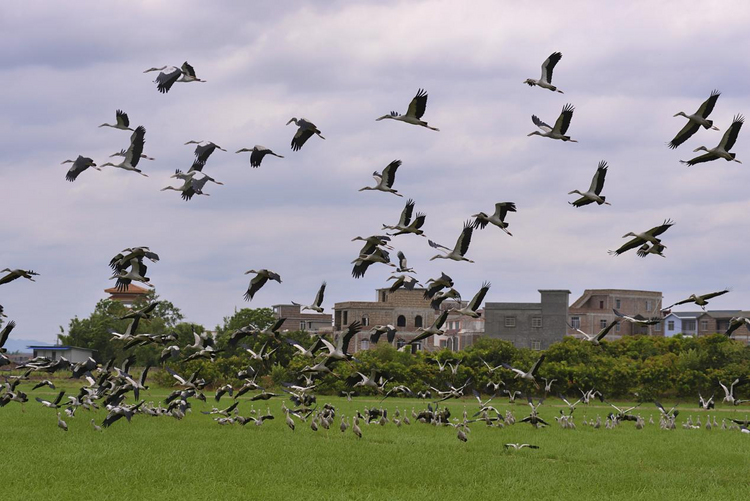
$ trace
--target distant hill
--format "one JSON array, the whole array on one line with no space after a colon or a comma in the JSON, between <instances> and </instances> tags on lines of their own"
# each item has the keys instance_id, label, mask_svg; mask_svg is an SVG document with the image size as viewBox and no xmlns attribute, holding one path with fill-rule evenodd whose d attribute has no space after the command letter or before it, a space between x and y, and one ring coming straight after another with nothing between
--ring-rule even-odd
<instances>
[{"instance_id":1,"label":"distant hill","mask_svg":"<svg viewBox=\"0 0 750 501\"><path fill-rule=\"evenodd\" d=\"M18 339L9 338L3 347L10 353L18 351L23 353L30 352L27 348L27 346L32 345L51 345L55 343L51 342L46 342L34 340Z\"/></svg>"}]
</instances>

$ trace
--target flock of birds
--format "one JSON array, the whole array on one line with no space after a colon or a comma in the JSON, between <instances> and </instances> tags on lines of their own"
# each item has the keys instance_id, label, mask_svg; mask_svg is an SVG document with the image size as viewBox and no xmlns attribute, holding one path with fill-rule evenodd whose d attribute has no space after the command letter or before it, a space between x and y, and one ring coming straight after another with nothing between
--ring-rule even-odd
<instances>
[{"instance_id":1,"label":"flock of birds","mask_svg":"<svg viewBox=\"0 0 750 501\"><path fill-rule=\"evenodd\" d=\"M242 386L223 385L214 391L217 405L226 393L235 400L229 407L208 411L220 425L254 423L257 427L275 416L252 409L245 416L239 415L239 397L253 391L251 402L287 397L293 407L282 406L286 424L294 431L296 423L309 421L312 431L331 428L338 414L341 432L349 429L362 438L361 423L410 425L409 416L397 409L390 420L382 405L357 411L350 421L329 404L317 407L316 380L334 372L339 364L358 364L350 348L351 340L364 327L356 320L335 336L316 335L310 347L286 337L279 331L284 319L265 329L251 324L230 334L228 344L241 347L252 365L236 374ZM137 376L132 372L135 356L130 356L118 367L113 359L101 365L91 358L80 363L36 357L17 367L26 370L19 376L6 376L0 406L28 401L28 396L18 386L32 383L31 374L70 370L73 378L87 381L76 395L66 397L63 390L52 400L35 398L44 407L63 412L72 419L80 407L89 410L104 406L108 413L100 425L91 420L97 432L124 418L129 422L136 413L182 419L191 408L191 399L205 400L206 381L196 372L185 378L166 365L169 361L204 359L213 362L220 351L213 335L194 333L193 345L178 347L176 334L158 335L139 332L140 320L151 318L158 300L121 318L131 320L124 333L112 332L112 339L125 349L152 344L162 348L159 361L174 378L176 389L157 406L140 398L147 387L148 366ZM399 395L434 401L418 412L412 408L412 420L455 428L459 440L467 441L470 423L479 422L501 427L517 422L511 411L501 412L490 403L503 392L512 404L523 393L498 380L485 388L491 397L485 401L469 379L459 386L449 383L442 389L425 382L425 388L416 392L396 382L377 367L367 372L356 371L347 381L347 398L363 388L387 398ZM415 201L408 198L397 223L381 226L384 234L353 238L365 243L353 261L352 277L361 278L373 263L393 268L391 292L403 287L411 291L420 284L402 251L397 252L398 264L391 262L392 240L407 234L421 236L439 253L431 258L473 263L467 256L474 231L493 225L512 237L506 217L517 209L514 202L497 202L492 213L478 212L465 222L452 248L428 239L423 228L427 215L415 211ZM430 327L419 327L402 351L424 340L443 333L449 313L477 318L491 283L485 281L470 301L463 301L450 276L443 274L425 281L425 296L440 313ZM129 146L110 156L123 158L119 163L107 162L100 165L82 155L62 163L72 163L65 178L72 183L89 168L99 170L107 166L146 175L139 167L141 160L155 160L144 153L146 127L131 128L128 114L117 109L115 123L100 126L132 132ZM186 201L197 195L210 195L204 191L207 183L223 184L204 172L207 161L216 150L228 151L210 141L192 140L184 144L196 146L189 170L178 170L170 177L181 180L183 185L161 189L178 191ZM125 249L109 260L117 290L125 290L134 280L152 288L145 261L159 262L159 255L144 246ZM272 393L255 381L269 366L282 342L292 346L309 361L292 382L284 383L282 394ZM675 223L666 219L662 224L640 233L629 232L622 238L633 237L611 254L619 255L635 248L641 258L653 254L662 256L666 247L659 238ZM702 128L718 130L708 118L721 94L715 90L694 114L677 113L689 121L668 145L675 149ZM706 153L683 163L693 165L718 159L739 162L731 152L744 120L737 115L716 148L696 148ZM205 82L186 61L181 67L149 68L146 72L159 72L155 82L158 92L168 94L175 83ZM567 134L576 108L566 103L552 127L533 114L532 122L540 129L529 134L567 142L578 142ZM393 111L376 119L397 121L435 131L440 131L423 120L429 95L420 88L403 115ZM570 204L577 208L592 204L610 205L603 193L608 163L600 161L587 191L572 190L579 197ZM358 191L378 191L403 198L394 186L401 161L396 159L372 175L376 183ZM529 369L484 363L491 374L501 370L540 389L537 378L545 357L543 353ZM308 119L294 117L286 123L298 127L291 141L291 149L299 152L312 136L325 139L317 126ZM443 401L462 397L471 388L480 408L470 419L465 409L462 419L452 418L449 408L440 405ZM253 275L244 296L249 302L270 281L283 282L278 272L260 268L245 272ZM557 51L543 62L541 77L523 82L562 94L552 83L553 71L563 56ZM576 406L604 396L590 388L575 402L558 395L569 411L556 418L563 428L575 428L573 413ZM535 402L531 395L525 395L531 412L518 421L539 427L550 425L538 413L555 380L545 380L544 397ZM629 420L642 429L646 420L631 413L638 405L625 409L610 404L614 410L605 420L607 429ZM578 332L596 346L620 320L646 325L659 320L616 313L619 318L594 335ZM236 150L250 155L250 167L259 168L266 155L285 158L262 145ZM392 344L398 330L391 324L370 327L370 340L375 345L383 335ZM0 286L21 277L34 281L32 270L6 269ZM322 312L326 286L324 281L310 305L299 304L303 310ZM10 363L2 347L16 324L9 321L0 332L0 366ZM663 428L674 428L677 409L666 410L657 402ZM704 308L709 300L729 290L699 296L695 295L676 304L692 302ZM746 381L740 377L727 388L724 401L736 405L746 401L734 398L734 388ZM257 352L241 343L242 339L261 336L267 340ZM435 361L441 373L449 369L455 377L461 361ZM748 419L731 421L748 434ZM536 448L531 444L505 444L508 449ZM31 388L54 387L54 382L45 379ZM713 408L713 396L707 400L700 396L702 408ZM750 320L737 317L731 325L750 325ZM59 426L67 431L61 412L56 412ZM603 424L600 417L589 424L597 428ZM448 299L451 307L440 307ZM125 402L132 393L132 403Z\"/></svg>"}]
</instances>

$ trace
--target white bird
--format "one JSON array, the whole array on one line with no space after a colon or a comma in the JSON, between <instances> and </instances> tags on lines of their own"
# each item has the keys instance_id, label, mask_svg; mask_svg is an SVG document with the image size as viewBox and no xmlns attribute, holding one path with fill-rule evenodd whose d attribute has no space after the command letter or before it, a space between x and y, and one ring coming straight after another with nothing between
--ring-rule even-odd
<instances>
[{"instance_id":1,"label":"white bird","mask_svg":"<svg viewBox=\"0 0 750 501\"><path fill-rule=\"evenodd\" d=\"M645 326L658 324L663 320L659 317L646 318L638 314L633 316L624 314L613 308L614 315L618 317L637 325L641 325Z\"/></svg>"},{"instance_id":2,"label":"white bird","mask_svg":"<svg viewBox=\"0 0 750 501\"><path fill-rule=\"evenodd\" d=\"M359 278L363 277L368 267L374 263L381 263L394 268L396 265L390 262L390 256L388 252L382 248L378 247L370 254L361 254L350 263L354 265L352 272L352 276L355 278Z\"/></svg>"},{"instance_id":3,"label":"white bird","mask_svg":"<svg viewBox=\"0 0 750 501\"><path fill-rule=\"evenodd\" d=\"M285 158L281 155L278 155L268 148L264 146L260 145L256 145L252 148L243 148L237 151L236 150L236 154L243 152L251 152L250 161L250 165L255 168L259 167L263 159L266 155L270 155L275 156L279 158Z\"/></svg>"},{"instance_id":4,"label":"white bird","mask_svg":"<svg viewBox=\"0 0 750 501\"><path fill-rule=\"evenodd\" d=\"M377 171L373 172L373 176L378 184L373 187L365 186L357 191L373 190L371 191L380 191L393 194L402 198L403 195L399 194L396 190L392 188L395 178L396 171L402 163L400 160L394 160L384 168L382 174Z\"/></svg>"},{"instance_id":5,"label":"white bird","mask_svg":"<svg viewBox=\"0 0 750 501\"><path fill-rule=\"evenodd\" d=\"M143 149L146 129L142 126L138 126L131 136L130 140L131 143L125 155L125 159L119 164L114 164L110 162L101 165L100 167L109 166L139 173L143 176L149 177L137 168Z\"/></svg>"},{"instance_id":6,"label":"white bird","mask_svg":"<svg viewBox=\"0 0 750 501\"><path fill-rule=\"evenodd\" d=\"M116 112L116 123L112 124L104 123L99 126L100 128L105 126L122 130L128 130L133 131L133 129L129 127L129 119L127 114L121 110L117 109Z\"/></svg>"},{"instance_id":7,"label":"white bird","mask_svg":"<svg viewBox=\"0 0 750 501\"><path fill-rule=\"evenodd\" d=\"M528 444L508 443L503 446L507 449L511 448L515 450L519 450L524 448L539 449L539 446Z\"/></svg>"},{"instance_id":8,"label":"white bird","mask_svg":"<svg viewBox=\"0 0 750 501\"><path fill-rule=\"evenodd\" d=\"M293 117L285 124L288 125L293 122L299 127L291 142L291 147L293 151L299 151L308 139L314 135L316 135L322 139L326 139L321 135L321 131L310 121L304 118L297 119Z\"/></svg>"},{"instance_id":9,"label":"white bird","mask_svg":"<svg viewBox=\"0 0 750 501\"><path fill-rule=\"evenodd\" d=\"M110 158L115 157L125 157L127 150L123 149L122 149L118 152L114 153L109 156ZM154 157L150 157L145 154L141 154L140 156L143 160L144 159L152 161L156 159Z\"/></svg>"},{"instance_id":10,"label":"white bird","mask_svg":"<svg viewBox=\"0 0 750 501\"><path fill-rule=\"evenodd\" d=\"M545 356L543 353L536 362L532 366L528 371L524 371L513 367L508 364L502 364L504 368L512 371L516 374L515 377L516 379L521 378L530 381L538 388L540 388L535 378L535 376L541 364L545 358Z\"/></svg>"},{"instance_id":11,"label":"white bird","mask_svg":"<svg viewBox=\"0 0 750 501\"><path fill-rule=\"evenodd\" d=\"M448 253L435 255L430 259L431 261L439 258L444 259L450 259L456 261L466 261L471 263L475 262L465 257L464 257L469 247L473 230L473 226L471 222L465 222L463 229L455 244L454 249L450 249L434 242L430 240L428 241L430 246L439 250L444 250Z\"/></svg>"},{"instance_id":12,"label":"white bird","mask_svg":"<svg viewBox=\"0 0 750 501\"><path fill-rule=\"evenodd\" d=\"M571 139L566 133L569 127L574 111L574 107L570 104L566 104L563 108L556 122L554 127L552 127L540 120L536 115L532 115L532 122L543 131L542 132L536 131L528 134L527 136L537 135L550 138L564 141L577 142L577 140Z\"/></svg>"},{"instance_id":13,"label":"white bird","mask_svg":"<svg viewBox=\"0 0 750 501\"><path fill-rule=\"evenodd\" d=\"M130 270L121 270L111 276L109 280L118 279L118 285L121 280L138 281L153 289L154 286L149 283L150 278L146 276L147 266L140 260L136 258L130 259Z\"/></svg>"},{"instance_id":14,"label":"white bird","mask_svg":"<svg viewBox=\"0 0 750 501\"><path fill-rule=\"evenodd\" d=\"M736 159L735 153L728 152L733 148L745 118L741 115L736 115L732 123L723 136L719 144L715 148L709 149L704 146L701 146L695 149L694 152L703 151L707 152L688 161L679 161L689 166L722 158L728 161L733 161L739 163L743 163Z\"/></svg>"},{"instance_id":15,"label":"white bird","mask_svg":"<svg viewBox=\"0 0 750 501\"><path fill-rule=\"evenodd\" d=\"M689 303L693 303L701 307L704 311L706 310L705 306L708 304L708 300L725 294L731 291L728 289L723 289L725 290L710 293L698 296L699 295L692 294L686 299L677 302L664 309L668 310L675 306Z\"/></svg>"},{"instance_id":16,"label":"white bird","mask_svg":"<svg viewBox=\"0 0 750 501\"><path fill-rule=\"evenodd\" d=\"M551 84L552 81L553 71L556 65L562 57L562 53L556 52L550 55L544 62L541 67L541 76L539 80L530 79L526 79L523 83L527 84L532 87L535 86L539 86L546 89L560 93L564 93Z\"/></svg>"},{"instance_id":17,"label":"white bird","mask_svg":"<svg viewBox=\"0 0 750 501\"><path fill-rule=\"evenodd\" d=\"M514 202L501 202L495 204L495 212L490 216L483 212L472 215L475 219L472 225L475 228L484 229L489 224L493 224L502 230L510 236L513 236L506 228L510 225L504 221L504 220L508 212L516 212L516 207Z\"/></svg>"},{"instance_id":18,"label":"white bird","mask_svg":"<svg viewBox=\"0 0 750 501\"><path fill-rule=\"evenodd\" d=\"M0 271L1 274L7 272L7 275L0 277L0 285L8 283L15 280L19 278L25 278L35 283L35 281L32 276L36 276L40 275L32 270L26 270L16 269L12 270L8 268L6 268Z\"/></svg>"},{"instance_id":19,"label":"white bird","mask_svg":"<svg viewBox=\"0 0 750 501\"><path fill-rule=\"evenodd\" d=\"M578 200L568 203L576 207L579 207L590 204L595 202L599 205L605 204L608 205L612 205L610 203L605 201L606 197L600 195L603 188L608 167L607 162L603 160L599 162L597 170L592 179L589 189L585 192L581 192L578 190L573 190L567 194L577 194L581 196Z\"/></svg>"},{"instance_id":20,"label":"white bird","mask_svg":"<svg viewBox=\"0 0 750 501\"><path fill-rule=\"evenodd\" d=\"M734 388L736 384L742 384L746 381L742 378L736 378L731 384L728 389L721 381L717 381L725 393L725 397L723 398L722 402L726 402L731 404L735 404L735 398L733 394Z\"/></svg>"},{"instance_id":21,"label":"white bird","mask_svg":"<svg viewBox=\"0 0 750 501\"><path fill-rule=\"evenodd\" d=\"M731 317L728 328L724 335L731 336L734 331L738 329L745 324L750 331L750 319L742 316L736 317Z\"/></svg>"},{"instance_id":22,"label":"white bird","mask_svg":"<svg viewBox=\"0 0 750 501\"><path fill-rule=\"evenodd\" d=\"M399 221L395 226L391 226L383 224L381 229L390 229L397 232L389 235L393 236L410 233L421 236L424 236L424 232L420 229L424 224L426 218L425 214L418 212L412 222L412 216L415 204L413 200L409 199L401 213Z\"/></svg>"},{"instance_id":23,"label":"white bird","mask_svg":"<svg viewBox=\"0 0 750 501\"><path fill-rule=\"evenodd\" d=\"M472 318L479 318L481 315L477 311L481 305L491 285L489 282L484 282L479 290L468 303L466 307L460 308L453 308L449 311L462 315Z\"/></svg>"},{"instance_id":24,"label":"white bird","mask_svg":"<svg viewBox=\"0 0 750 501\"><path fill-rule=\"evenodd\" d=\"M408 267L407 261L406 257L402 251L397 251L397 255L399 262L397 269L395 271L398 273L416 273L413 269Z\"/></svg>"},{"instance_id":25,"label":"white bird","mask_svg":"<svg viewBox=\"0 0 750 501\"><path fill-rule=\"evenodd\" d=\"M204 82L206 81L197 78L193 67L187 61L186 60L180 68L172 66L165 66L158 68L153 67L143 72L161 71L154 82L157 84L157 90L161 93L167 93L171 88L175 82L182 82L186 83L193 82Z\"/></svg>"},{"instance_id":26,"label":"white bird","mask_svg":"<svg viewBox=\"0 0 750 501\"><path fill-rule=\"evenodd\" d=\"M257 275L252 278L249 286L244 296L245 300L248 301L252 300L256 292L265 285L268 280L273 280L282 283L280 275L272 271L265 269L257 270L250 270L244 273L245 275L253 273Z\"/></svg>"},{"instance_id":27,"label":"white bird","mask_svg":"<svg viewBox=\"0 0 750 501\"><path fill-rule=\"evenodd\" d=\"M409 341L404 347L411 345L431 336L436 335L441 335L445 332L442 328L446 321L449 313L446 309L434 320L434 322L429 328L419 327L414 331L419 334Z\"/></svg>"},{"instance_id":28,"label":"white bird","mask_svg":"<svg viewBox=\"0 0 750 501\"><path fill-rule=\"evenodd\" d=\"M688 122L668 145L672 149L676 148L683 143L698 131L701 126L707 129L720 130L713 125L713 121L707 119L714 107L720 95L719 90L714 90L708 99L702 103L696 113L689 115L681 111L674 115L674 117L682 116L688 119Z\"/></svg>"},{"instance_id":29,"label":"white bird","mask_svg":"<svg viewBox=\"0 0 750 501\"><path fill-rule=\"evenodd\" d=\"M611 330L615 325L619 324L619 320L614 320L606 326L600 330L598 334L594 335L590 335L577 328L573 327L569 322L568 326L583 336L586 341L590 342L595 345L599 345L599 343Z\"/></svg>"},{"instance_id":30,"label":"white bird","mask_svg":"<svg viewBox=\"0 0 750 501\"><path fill-rule=\"evenodd\" d=\"M390 114L377 118L376 122L385 119L391 119L415 125L422 126L435 131L439 131L439 129L434 127L429 126L427 122L420 120L425 111L428 95L423 89L419 89L416 95L412 100L405 115L401 115L394 111L391 111Z\"/></svg>"},{"instance_id":31,"label":"white bird","mask_svg":"<svg viewBox=\"0 0 750 501\"><path fill-rule=\"evenodd\" d=\"M661 245L661 240L656 237L667 231L675 223L667 218L661 225L652 228L642 233L627 232L622 238L632 236L633 238L614 251L609 251L610 256L611 255L617 256L627 251L643 245L643 244L650 243L654 245Z\"/></svg>"},{"instance_id":32,"label":"white bird","mask_svg":"<svg viewBox=\"0 0 750 501\"><path fill-rule=\"evenodd\" d=\"M312 304L305 306L299 304L292 301L292 305L301 306L300 311L309 310L314 311L321 314L324 310L321 306L324 299L324 295L326 287L326 282L324 281L320 287L318 291Z\"/></svg>"},{"instance_id":33,"label":"white bird","mask_svg":"<svg viewBox=\"0 0 750 501\"><path fill-rule=\"evenodd\" d=\"M389 292L394 292L403 286L407 290L412 290L419 284L418 280L408 275L403 274L401 275L395 275L391 276L386 280L396 280L389 289Z\"/></svg>"},{"instance_id":34,"label":"white bird","mask_svg":"<svg viewBox=\"0 0 750 501\"><path fill-rule=\"evenodd\" d=\"M76 180L78 176L88 168L91 167L101 172L101 168L97 166L91 158L85 157L79 155L75 161L69 159L61 163L61 165L68 163L72 163L73 164L66 174L66 180L72 182Z\"/></svg>"}]
</instances>

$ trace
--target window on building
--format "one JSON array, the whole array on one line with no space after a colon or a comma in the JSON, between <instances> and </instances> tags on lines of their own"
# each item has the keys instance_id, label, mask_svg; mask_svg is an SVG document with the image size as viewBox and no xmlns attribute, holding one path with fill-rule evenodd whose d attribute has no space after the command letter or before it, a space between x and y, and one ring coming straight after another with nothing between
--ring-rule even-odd
<instances>
[{"instance_id":1,"label":"window on building","mask_svg":"<svg viewBox=\"0 0 750 501\"><path fill-rule=\"evenodd\" d=\"M362 339L360 342L360 349L363 350L368 350L369 348L369 340L365 339Z\"/></svg>"},{"instance_id":2,"label":"window on building","mask_svg":"<svg viewBox=\"0 0 750 501\"><path fill-rule=\"evenodd\" d=\"M423 327L423 321L422 316L418 315L415 318L414 323L415 327Z\"/></svg>"},{"instance_id":3,"label":"window on building","mask_svg":"<svg viewBox=\"0 0 750 501\"><path fill-rule=\"evenodd\" d=\"M401 315L400 314L397 318L397 326L400 327L405 327L406 325L406 320L405 316Z\"/></svg>"},{"instance_id":4,"label":"window on building","mask_svg":"<svg viewBox=\"0 0 750 501\"><path fill-rule=\"evenodd\" d=\"M49 357L53 360L56 360L57 358L57 352L53 351L51 353L51 357Z\"/></svg>"},{"instance_id":5,"label":"window on building","mask_svg":"<svg viewBox=\"0 0 750 501\"><path fill-rule=\"evenodd\" d=\"M380 302L386 302L387 296L387 291L380 291Z\"/></svg>"},{"instance_id":6,"label":"window on building","mask_svg":"<svg viewBox=\"0 0 750 501\"><path fill-rule=\"evenodd\" d=\"M398 350L406 345L406 343L403 339L399 338L398 338L396 342L397 346Z\"/></svg>"},{"instance_id":7,"label":"window on building","mask_svg":"<svg viewBox=\"0 0 750 501\"><path fill-rule=\"evenodd\" d=\"M413 348L413 349L417 351L421 351L422 350L422 346L421 342L417 342L412 344Z\"/></svg>"},{"instance_id":8,"label":"window on building","mask_svg":"<svg viewBox=\"0 0 750 501\"><path fill-rule=\"evenodd\" d=\"M311 330L313 329L313 322L308 322L308 329Z\"/></svg>"},{"instance_id":9,"label":"window on building","mask_svg":"<svg viewBox=\"0 0 750 501\"><path fill-rule=\"evenodd\" d=\"M646 303L646 308L647 312L652 312L652 302L651 300L647 300Z\"/></svg>"},{"instance_id":10,"label":"window on building","mask_svg":"<svg viewBox=\"0 0 750 501\"><path fill-rule=\"evenodd\" d=\"M453 337L453 351L458 351L460 350L459 345L459 338L457 337Z\"/></svg>"},{"instance_id":11,"label":"window on building","mask_svg":"<svg viewBox=\"0 0 750 501\"><path fill-rule=\"evenodd\" d=\"M542 317L532 317L531 326L533 328L541 328L542 326Z\"/></svg>"},{"instance_id":12,"label":"window on building","mask_svg":"<svg viewBox=\"0 0 750 501\"><path fill-rule=\"evenodd\" d=\"M682 328L683 332L694 332L696 329L696 321L694 320L683 320L682 324Z\"/></svg>"},{"instance_id":13,"label":"window on building","mask_svg":"<svg viewBox=\"0 0 750 501\"><path fill-rule=\"evenodd\" d=\"M575 329L580 329L580 317L576 316L572 316L574 317L571 317L571 326Z\"/></svg>"},{"instance_id":14,"label":"window on building","mask_svg":"<svg viewBox=\"0 0 750 501\"><path fill-rule=\"evenodd\" d=\"M516 327L516 318L513 316L505 316L504 319L504 326L509 328L513 328Z\"/></svg>"},{"instance_id":15,"label":"window on building","mask_svg":"<svg viewBox=\"0 0 750 501\"><path fill-rule=\"evenodd\" d=\"M621 301L620 299L616 299L615 302L615 308L617 309L621 309Z\"/></svg>"},{"instance_id":16,"label":"window on building","mask_svg":"<svg viewBox=\"0 0 750 501\"><path fill-rule=\"evenodd\" d=\"M536 351L540 351L541 349L541 341L539 340L531 340L531 349Z\"/></svg>"},{"instance_id":17,"label":"window on building","mask_svg":"<svg viewBox=\"0 0 750 501\"><path fill-rule=\"evenodd\" d=\"M615 332L620 332L621 324L619 323L617 323L615 327Z\"/></svg>"},{"instance_id":18,"label":"window on building","mask_svg":"<svg viewBox=\"0 0 750 501\"><path fill-rule=\"evenodd\" d=\"M662 324L661 322L654 325L654 330L657 332L661 332L662 328Z\"/></svg>"},{"instance_id":19,"label":"window on building","mask_svg":"<svg viewBox=\"0 0 750 501\"><path fill-rule=\"evenodd\" d=\"M304 321L300 321L300 330L306 330L306 322Z\"/></svg>"},{"instance_id":20,"label":"window on building","mask_svg":"<svg viewBox=\"0 0 750 501\"><path fill-rule=\"evenodd\" d=\"M440 341L440 347L443 348L447 348L448 346L448 340L446 339Z\"/></svg>"},{"instance_id":21,"label":"window on building","mask_svg":"<svg viewBox=\"0 0 750 501\"><path fill-rule=\"evenodd\" d=\"M599 309L604 309L604 302L605 301L601 300L599 302Z\"/></svg>"},{"instance_id":22,"label":"window on building","mask_svg":"<svg viewBox=\"0 0 750 501\"><path fill-rule=\"evenodd\" d=\"M363 327L366 327L370 325L369 322L369 317L366 315L364 315L361 320L361 323Z\"/></svg>"},{"instance_id":23,"label":"window on building","mask_svg":"<svg viewBox=\"0 0 750 501\"><path fill-rule=\"evenodd\" d=\"M672 331L676 330L675 329L675 322L672 320L671 320L667 322L667 330Z\"/></svg>"},{"instance_id":24,"label":"window on building","mask_svg":"<svg viewBox=\"0 0 750 501\"><path fill-rule=\"evenodd\" d=\"M602 329L606 328L607 324L607 320L605 319L600 319L600 329Z\"/></svg>"},{"instance_id":25,"label":"window on building","mask_svg":"<svg viewBox=\"0 0 750 501\"><path fill-rule=\"evenodd\" d=\"M708 329L708 320L701 320L700 323L700 330L703 331L707 331Z\"/></svg>"},{"instance_id":26,"label":"window on building","mask_svg":"<svg viewBox=\"0 0 750 501\"><path fill-rule=\"evenodd\" d=\"M342 321L344 325L348 324L348 311L343 311L342 314Z\"/></svg>"}]
</instances>

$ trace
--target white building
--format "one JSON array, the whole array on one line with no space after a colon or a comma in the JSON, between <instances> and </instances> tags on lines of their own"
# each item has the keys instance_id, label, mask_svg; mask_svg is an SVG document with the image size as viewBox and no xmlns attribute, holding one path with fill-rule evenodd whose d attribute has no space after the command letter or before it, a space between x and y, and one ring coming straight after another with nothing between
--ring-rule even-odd
<instances>
[{"instance_id":1,"label":"white building","mask_svg":"<svg viewBox=\"0 0 750 501\"><path fill-rule=\"evenodd\" d=\"M28 346L28 348L32 350L33 357L45 357L54 360L64 358L72 363L84 362L91 357L93 358L93 350L79 347L67 346Z\"/></svg>"}]
</instances>

